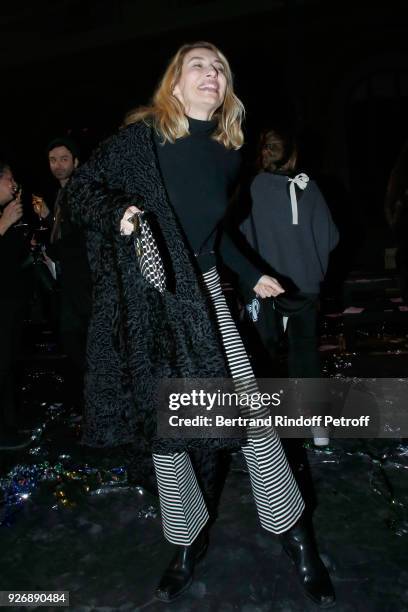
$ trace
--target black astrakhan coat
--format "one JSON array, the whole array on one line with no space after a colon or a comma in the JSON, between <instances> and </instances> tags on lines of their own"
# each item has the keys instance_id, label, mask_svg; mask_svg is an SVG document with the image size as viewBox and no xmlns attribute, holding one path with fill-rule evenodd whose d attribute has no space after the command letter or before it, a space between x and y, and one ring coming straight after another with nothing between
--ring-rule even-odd
<instances>
[{"instance_id":1,"label":"black astrakhan coat","mask_svg":"<svg viewBox=\"0 0 408 612\"><path fill-rule=\"evenodd\" d=\"M86 381L85 385L86 421L83 442L95 446L114 446L134 441L135 436L142 435L155 452L171 452L185 448L187 440L158 439L156 435L156 390L159 379L167 377L223 377L228 375L215 323L203 292L200 281L177 219L169 202L160 171L153 138L153 128L142 121L127 127L99 146L88 163L81 166L70 181L67 192L74 222L86 229L88 254L93 284L93 303L88 338ZM161 294L142 277L137 267L132 238L120 236L120 221L129 205L138 205L155 216L168 249L174 282L171 290Z\"/></svg>"}]
</instances>

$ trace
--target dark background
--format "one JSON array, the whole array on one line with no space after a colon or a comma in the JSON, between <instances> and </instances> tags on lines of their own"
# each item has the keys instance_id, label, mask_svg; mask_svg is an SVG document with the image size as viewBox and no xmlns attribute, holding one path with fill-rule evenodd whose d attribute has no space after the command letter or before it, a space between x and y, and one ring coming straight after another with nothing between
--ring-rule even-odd
<instances>
[{"instance_id":1,"label":"dark background","mask_svg":"<svg viewBox=\"0 0 408 612\"><path fill-rule=\"evenodd\" d=\"M382 266L384 248L392 241L384 225L383 204L388 175L402 146L408 136L408 2L312 0L248 1L176 0L141 2L134 0L71 0L24 2L2 2L0 10L0 52L2 115L0 151L14 163L26 192L37 191L52 199L55 187L49 175L44 149L48 140L69 132L81 143L84 159L98 141L116 129L128 109L148 101L167 62L181 44L197 40L209 40L221 48L229 59L235 74L236 90L247 108L245 156L249 164L253 160L255 139L263 125L290 124L300 136L302 148L302 167L318 180L338 223L359 236L355 264L374 267Z\"/></svg>"}]
</instances>

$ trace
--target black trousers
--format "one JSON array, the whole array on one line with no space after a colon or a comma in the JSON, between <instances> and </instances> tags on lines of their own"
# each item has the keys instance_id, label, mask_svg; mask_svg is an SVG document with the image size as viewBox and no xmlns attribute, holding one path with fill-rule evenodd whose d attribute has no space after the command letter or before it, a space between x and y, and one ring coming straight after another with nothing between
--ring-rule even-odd
<instances>
[{"instance_id":1,"label":"black trousers","mask_svg":"<svg viewBox=\"0 0 408 612\"><path fill-rule=\"evenodd\" d=\"M309 299L307 305L299 312L287 313L288 365L288 377L293 378L319 378L321 374L320 356L318 351L317 322L318 295L308 294ZM283 315L274 308L273 300L261 300L260 307L256 323L250 322L245 324L245 332L249 352L253 355L255 368L258 377L270 378L274 365L274 360L277 356L279 342L283 332Z\"/></svg>"},{"instance_id":2,"label":"black trousers","mask_svg":"<svg viewBox=\"0 0 408 612\"><path fill-rule=\"evenodd\" d=\"M290 378L320 378L321 374L321 368L320 357L318 349L317 328L317 315L318 295L314 301L313 301L299 313L290 315L287 322L288 344L288 369Z\"/></svg>"},{"instance_id":3,"label":"black trousers","mask_svg":"<svg viewBox=\"0 0 408 612\"><path fill-rule=\"evenodd\" d=\"M24 303L22 299L0 299L0 433L16 429L18 425L18 412L16 398L16 365L21 342L23 321Z\"/></svg>"}]
</instances>

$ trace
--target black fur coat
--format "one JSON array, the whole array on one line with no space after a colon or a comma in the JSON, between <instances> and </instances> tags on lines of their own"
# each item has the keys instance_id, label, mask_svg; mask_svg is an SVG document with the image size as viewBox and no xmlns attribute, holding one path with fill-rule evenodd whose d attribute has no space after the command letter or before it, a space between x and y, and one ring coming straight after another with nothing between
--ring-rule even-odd
<instances>
[{"instance_id":1,"label":"black fur coat","mask_svg":"<svg viewBox=\"0 0 408 612\"><path fill-rule=\"evenodd\" d=\"M200 281L167 195L161 176L154 145L152 128L144 123L136 123L127 127L99 146L88 163L81 166L69 183L67 195L74 222L86 229L88 254L94 288L92 312L88 336L87 368L85 388L86 424L83 441L92 446L113 446L127 443L142 435L156 452L184 449L186 440L158 440L155 434L156 426L155 390L160 379L166 377L227 377L225 362L214 321L200 285ZM144 280L137 268L132 238L120 236L120 221L125 210L132 204L151 212L158 222L169 253L174 283L171 290L162 295Z\"/></svg>"}]
</instances>

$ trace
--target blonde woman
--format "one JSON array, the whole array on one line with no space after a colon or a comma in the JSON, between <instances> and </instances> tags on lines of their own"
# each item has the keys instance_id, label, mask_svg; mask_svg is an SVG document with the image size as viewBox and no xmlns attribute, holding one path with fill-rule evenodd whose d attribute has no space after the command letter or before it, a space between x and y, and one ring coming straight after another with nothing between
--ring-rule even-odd
<instances>
[{"instance_id":1,"label":"blonde woman","mask_svg":"<svg viewBox=\"0 0 408 612\"><path fill-rule=\"evenodd\" d=\"M188 453L194 444L212 456L225 441L166 439L157 437L155 391L162 378L254 377L249 362L221 290L217 269L219 259L244 276L261 298L278 295L282 290L278 282L250 264L223 229L223 217L240 168L239 150L243 143L241 127L244 109L233 90L231 71L225 56L212 44L203 42L183 46L171 61L149 107L138 109L127 117L127 126L100 147L89 163L81 167L68 188L76 221L87 228L89 257L94 279L94 304L89 333L87 387L87 421L86 442L100 445L121 444L141 434L150 443L156 472L165 538L175 546L175 553L158 586L155 596L164 601L173 601L191 585L195 563L206 552L208 511ZM261 525L273 534L282 534L284 548L294 561L306 594L325 608L335 603L330 580L303 519L304 503L275 431L270 429L264 436L247 440L242 448L248 467ZM131 218L141 208L154 215L168 259L169 285L162 294L147 283L136 267L131 235L134 228Z\"/></svg>"}]
</instances>

